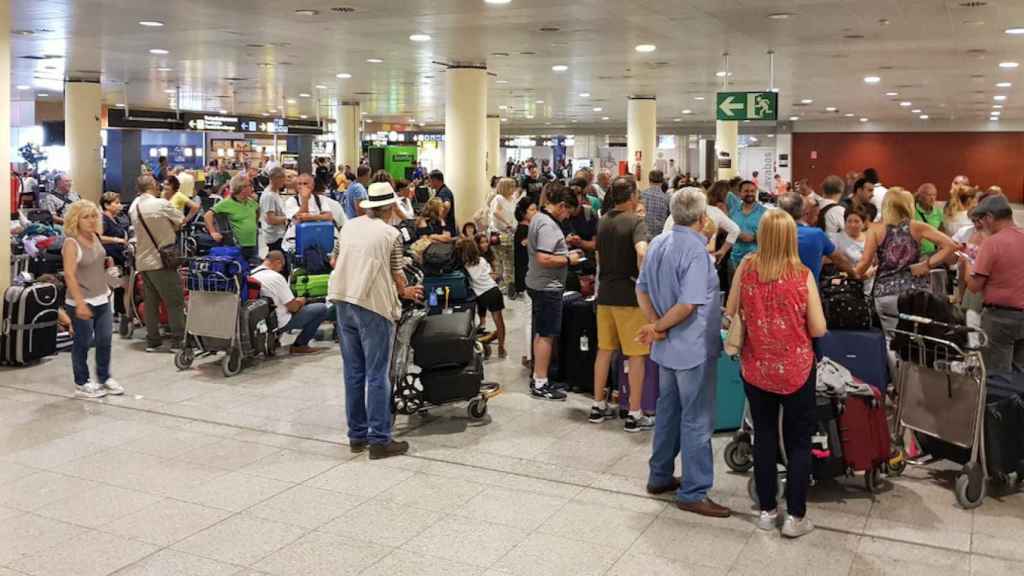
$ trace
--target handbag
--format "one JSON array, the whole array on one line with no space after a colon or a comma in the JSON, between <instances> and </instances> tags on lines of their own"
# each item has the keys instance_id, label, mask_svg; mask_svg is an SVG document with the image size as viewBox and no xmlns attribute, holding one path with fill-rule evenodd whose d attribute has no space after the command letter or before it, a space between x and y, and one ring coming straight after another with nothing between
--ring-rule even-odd
<instances>
[{"instance_id":1,"label":"handbag","mask_svg":"<svg viewBox=\"0 0 1024 576\"><path fill-rule=\"evenodd\" d=\"M161 247L158 244L141 212L141 206L136 206L136 210L138 218L151 242L157 247L161 262L164 269L177 269L181 264L183 260L179 252L175 241L169 244Z\"/></svg>"},{"instance_id":2,"label":"handbag","mask_svg":"<svg viewBox=\"0 0 1024 576\"><path fill-rule=\"evenodd\" d=\"M743 346L745 334L741 313L739 311L731 318L729 327L724 344L724 350L728 356L735 356L740 354Z\"/></svg>"}]
</instances>

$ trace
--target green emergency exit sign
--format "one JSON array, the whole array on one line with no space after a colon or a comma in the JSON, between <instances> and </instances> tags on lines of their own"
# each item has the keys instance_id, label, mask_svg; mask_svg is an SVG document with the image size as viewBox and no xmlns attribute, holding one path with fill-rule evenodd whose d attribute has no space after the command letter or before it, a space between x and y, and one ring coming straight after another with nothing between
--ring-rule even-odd
<instances>
[{"instance_id":1,"label":"green emergency exit sign","mask_svg":"<svg viewBox=\"0 0 1024 576\"><path fill-rule=\"evenodd\" d=\"M778 100L778 94L770 91L764 92L718 92L716 100L716 113L717 119L722 121L737 120L756 120L773 121L777 120Z\"/></svg>"}]
</instances>

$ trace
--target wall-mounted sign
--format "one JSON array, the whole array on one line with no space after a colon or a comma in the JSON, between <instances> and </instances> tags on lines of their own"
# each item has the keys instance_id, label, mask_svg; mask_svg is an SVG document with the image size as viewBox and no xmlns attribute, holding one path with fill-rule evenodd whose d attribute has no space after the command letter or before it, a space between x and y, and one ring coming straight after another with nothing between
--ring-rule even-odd
<instances>
[{"instance_id":1,"label":"wall-mounted sign","mask_svg":"<svg viewBox=\"0 0 1024 576\"><path fill-rule=\"evenodd\" d=\"M190 112L183 112L179 115L172 111L150 111L132 110L128 116L123 109L113 108L108 111L107 128L120 128L155 129L274 134L291 134L322 135L323 131L316 120L310 120L286 118L271 118L209 114Z\"/></svg>"}]
</instances>

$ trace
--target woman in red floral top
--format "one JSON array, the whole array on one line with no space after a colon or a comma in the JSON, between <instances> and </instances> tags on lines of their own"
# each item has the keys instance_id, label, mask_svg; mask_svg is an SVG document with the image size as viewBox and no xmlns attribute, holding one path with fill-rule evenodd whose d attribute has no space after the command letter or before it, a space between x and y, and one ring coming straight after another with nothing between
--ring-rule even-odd
<instances>
[{"instance_id":1,"label":"woman in red floral top","mask_svg":"<svg viewBox=\"0 0 1024 576\"><path fill-rule=\"evenodd\" d=\"M799 261L796 224L789 215L777 208L765 212L758 229L758 251L745 259L736 271L727 306L727 317L741 315L745 332L741 355L741 373L750 407L756 441L754 445L754 472L761 512L757 524L763 531L776 528L779 520L776 498L779 409L783 410L783 439L787 456L787 514L782 530L784 537L799 537L811 531L814 526L805 518L807 491L810 473L811 441L815 420L815 359L811 339L825 335L826 324L813 274Z\"/></svg>"}]
</instances>

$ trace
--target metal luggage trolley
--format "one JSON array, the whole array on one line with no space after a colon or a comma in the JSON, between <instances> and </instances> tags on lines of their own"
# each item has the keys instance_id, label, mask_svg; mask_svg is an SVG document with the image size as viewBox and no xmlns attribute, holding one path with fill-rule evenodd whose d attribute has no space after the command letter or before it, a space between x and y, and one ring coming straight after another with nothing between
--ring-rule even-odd
<instances>
[{"instance_id":1,"label":"metal luggage trolley","mask_svg":"<svg viewBox=\"0 0 1024 576\"><path fill-rule=\"evenodd\" d=\"M894 329L894 348L900 356L897 384L896 440L901 444L906 429L951 448L944 457L964 466L956 478L954 490L958 504L967 509L979 506L985 497L988 475L984 439L984 419L987 375L981 351L988 343L988 337L982 330L963 325L953 325L918 316L901 313L899 319L911 325ZM921 333L928 328L956 337L956 341Z\"/></svg>"},{"instance_id":2,"label":"metal luggage trolley","mask_svg":"<svg viewBox=\"0 0 1024 576\"><path fill-rule=\"evenodd\" d=\"M212 356L219 352L225 352L222 362L222 372L227 377L236 375L243 370L243 360L254 355L245 330L241 326L242 290L248 289L241 279L244 272L238 262L224 258L202 257L189 260L188 273L189 300L184 343L173 359L178 370L188 370L197 357Z\"/></svg>"}]
</instances>

